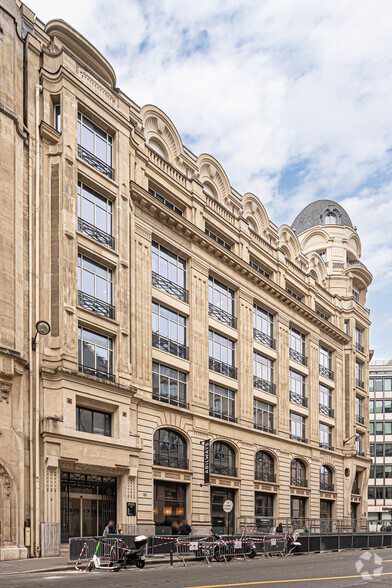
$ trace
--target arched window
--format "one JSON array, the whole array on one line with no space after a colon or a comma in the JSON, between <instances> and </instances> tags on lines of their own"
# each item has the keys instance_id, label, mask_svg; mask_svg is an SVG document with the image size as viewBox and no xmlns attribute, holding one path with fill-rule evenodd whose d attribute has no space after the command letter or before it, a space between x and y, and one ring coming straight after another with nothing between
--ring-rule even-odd
<instances>
[{"instance_id":1,"label":"arched window","mask_svg":"<svg viewBox=\"0 0 392 588\"><path fill-rule=\"evenodd\" d=\"M298 459L294 459L291 463L291 485L303 487L307 487L306 474L306 469L305 465L302 461Z\"/></svg>"},{"instance_id":2,"label":"arched window","mask_svg":"<svg viewBox=\"0 0 392 588\"><path fill-rule=\"evenodd\" d=\"M332 481L333 477L331 468L327 466L323 465L320 469L320 489L325 490L333 491L333 485Z\"/></svg>"},{"instance_id":3,"label":"arched window","mask_svg":"<svg viewBox=\"0 0 392 588\"><path fill-rule=\"evenodd\" d=\"M327 213L325 216L324 220L324 224L331 224L329 225L337 224L337 218L335 214L333 213Z\"/></svg>"},{"instance_id":4,"label":"arched window","mask_svg":"<svg viewBox=\"0 0 392 588\"><path fill-rule=\"evenodd\" d=\"M166 467L171 467L183 469L188 469L187 450L187 445L185 439L175 431L168 429L158 429L154 435L154 464Z\"/></svg>"},{"instance_id":5,"label":"arched window","mask_svg":"<svg viewBox=\"0 0 392 588\"><path fill-rule=\"evenodd\" d=\"M272 456L268 453L263 451L257 451L255 458L255 479L264 481L269 482L276 482L274 471L274 460Z\"/></svg>"},{"instance_id":6,"label":"arched window","mask_svg":"<svg viewBox=\"0 0 392 588\"><path fill-rule=\"evenodd\" d=\"M166 154L162 147L156 142L152 140L148 142L148 144L151 150L158 154L161 157L165 159L167 158L166 155Z\"/></svg>"},{"instance_id":7,"label":"arched window","mask_svg":"<svg viewBox=\"0 0 392 588\"><path fill-rule=\"evenodd\" d=\"M217 199L214 191L209 185L205 184L203 184L203 190L205 194L209 196L213 199L215 200Z\"/></svg>"},{"instance_id":8,"label":"arched window","mask_svg":"<svg viewBox=\"0 0 392 588\"><path fill-rule=\"evenodd\" d=\"M258 232L257 229L257 227L255 223L252 219L248 218L247 219L248 225L251 230L256 233Z\"/></svg>"},{"instance_id":9,"label":"arched window","mask_svg":"<svg viewBox=\"0 0 392 588\"><path fill-rule=\"evenodd\" d=\"M220 475L232 476L236 476L235 459L235 453L232 447L226 443L217 441L213 443L212 448L211 468L211 472Z\"/></svg>"}]
</instances>

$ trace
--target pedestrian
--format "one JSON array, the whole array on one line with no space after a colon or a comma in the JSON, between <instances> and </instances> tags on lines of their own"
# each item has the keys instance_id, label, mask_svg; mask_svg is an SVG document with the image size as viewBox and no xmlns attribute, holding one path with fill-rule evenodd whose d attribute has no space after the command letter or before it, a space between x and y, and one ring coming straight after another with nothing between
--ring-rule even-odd
<instances>
[{"instance_id":1,"label":"pedestrian","mask_svg":"<svg viewBox=\"0 0 392 588\"><path fill-rule=\"evenodd\" d=\"M275 532L278 533L283 533L283 527L281 521L277 526Z\"/></svg>"},{"instance_id":2,"label":"pedestrian","mask_svg":"<svg viewBox=\"0 0 392 588\"><path fill-rule=\"evenodd\" d=\"M114 520L112 519L111 518L108 522L108 523L104 530L103 535L104 536L106 536L108 534L116 534L116 524Z\"/></svg>"},{"instance_id":3,"label":"pedestrian","mask_svg":"<svg viewBox=\"0 0 392 588\"><path fill-rule=\"evenodd\" d=\"M178 534L181 535L190 535L192 531L191 527L187 522L185 519L180 522L180 524Z\"/></svg>"},{"instance_id":4,"label":"pedestrian","mask_svg":"<svg viewBox=\"0 0 392 588\"><path fill-rule=\"evenodd\" d=\"M388 523L385 529L386 532L391 532L392 528L390 523Z\"/></svg>"},{"instance_id":5,"label":"pedestrian","mask_svg":"<svg viewBox=\"0 0 392 588\"><path fill-rule=\"evenodd\" d=\"M308 533L308 531L305 525L304 525L302 529L303 534L304 533Z\"/></svg>"},{"instance_id":6,"label":"pedestrian","mask_svg":"<svg viewBox=\"0 0 392 588\"><path fill-rule=\"evenodd\" d=\"M171 534L174 535L178 535L179 533L179 526L178 522L174 520L171 525Z\"/></svg>"}]
</instances>

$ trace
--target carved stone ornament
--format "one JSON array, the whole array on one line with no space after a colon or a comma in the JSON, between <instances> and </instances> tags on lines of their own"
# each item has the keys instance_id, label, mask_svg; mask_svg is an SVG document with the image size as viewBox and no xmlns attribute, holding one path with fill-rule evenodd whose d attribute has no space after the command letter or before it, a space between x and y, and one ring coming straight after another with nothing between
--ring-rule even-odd
<instances>
[{"instance_id":1,"label":"carved stone ornament","mask_svg":"<svg viewBox=\"0 0 392 588\"><path fill-rule=\"evenodd\" d=\"M9 498L11 495L11 490L12 486L10 478L4 467L0 465L0 484L2 485L3 491L3 497Z\"/></svg>"},{"instance_id":2,"label":"carved stone ornament","mask_svg":"<svg viewBox=\"0 0 392 588\"><path fill-rule=\"evenodd\" d=\"M0 402L5 402L3 403L9 404L9 399L11 391L11 384L6 382L0 382Z\"/></svg>"}]
</instances>

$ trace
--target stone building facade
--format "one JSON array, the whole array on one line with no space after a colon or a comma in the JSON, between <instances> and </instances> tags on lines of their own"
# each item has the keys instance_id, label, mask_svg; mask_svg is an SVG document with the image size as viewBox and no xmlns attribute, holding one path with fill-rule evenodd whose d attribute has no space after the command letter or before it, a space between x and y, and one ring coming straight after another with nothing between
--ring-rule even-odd
<instances>
[{"instance_id":1,"label":"stone building facade","mask_svg":"<svg viewBox=\"0 0 392 588\"><path fill-rule=\"evenodd\" d=\"M70 536L99 534L109 518L114 518L124 531L169 532L171 522L186 518L196 533L213 528L229 532L246 517L338 518L366 516L369 457L368 430L368 345L369 313L364 304L372 275L360 261L360 240L346 212L335 201L318 201L305 208L291 226L271 223L259 198L249 193L241 195L232 187L222 166L210 154L195 155L184 146L171 120L155 105L138 106L117 87L114 69L98 51L74 29L60 19L43 24L26 6L12 0L4 0L0 8L1 233L0 462L1 558L56 554ZM204 450L210 441L210 482L204 483ZM50 334L35 334L38 320L50 323ZM221 508L225 500L233 501L233 510L226 516ZM359 398L363 419L355 418ZM361 345L356 345L357 330L361 332Z\"/></svg>"}]
</instances>

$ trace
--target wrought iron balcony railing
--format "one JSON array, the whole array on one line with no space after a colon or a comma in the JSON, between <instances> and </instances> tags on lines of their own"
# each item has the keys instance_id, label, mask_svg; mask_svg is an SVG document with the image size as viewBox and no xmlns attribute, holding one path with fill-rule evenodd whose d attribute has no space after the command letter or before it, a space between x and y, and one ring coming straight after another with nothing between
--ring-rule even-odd
<instances>
[{"instance_id":1,"label":"wrought iron balcony railing","mask_svg":"<svg viewBox=\"0 0 392 588\"><path fill-rule=\"evenodd\" d=\"M188 301L188 290L187 290L173 282L169 280L163 276L156 273L152 271L152 285L157 288L163 291L174 297L187 303Z\"/></svg>"},{"instance_id":2,"label":"wrought iron balcony railing","mask_svg":"<svg viewBox=\"0 0 392 588\"><path fill-rule=\"evenodd\" d=\"M263 390L272 394L276 395L276 385L273 383L263 379L256 376L254 376L253 380L253 384L255 388L262 390Z\"/></svg>"},{"instance_id":3,"label":"wrought iron balcony railing","mask_svg":"<svg viewBox=\"0 0 392 588\"><path fill-rule=\"evenodd\" d=\"M209 369L237 380L237 368L235 367L220 361L212 357L209 357Z\"/></svg>"},{"instance_id":4,"label":"wrought iron balcony railing","mask_svg":"<svg viewBox=\"0 0 392 588\"><path fill-rule=\"evenodd\" d=\"M257 424L255 422L254 427L255 429L274 434L276 434L276 430L273 428L267 425Z\"/></svg>"},{"instance_id":5,"label":"wrought iron balcony railing","mask_svg":"<svg viewBox=\"0 0 392 588\"><path fill-rule=\"evenodd\" d=\"M223 323L234 328L237 328L237 318L220 308L210 303L209 304L209 315Z\"/></svg>"},{"instance_id":6,"label":"wrought iron balcony railing","mask_svg":"<svg viewBox=\"0 0 392 588\"><path fill-rule=\"evenodd\" d=\"M292 486L303 487L308 487L308 482L305 478L299 477L292 477L290 482Z\"/></svg>"},{"instance_id":7,"label":"wrought iron balcony railing","mask_svg":"<svg viewBox=\"0 0 392 588\"><path fill-rule=\"evenodd\" d=\"M332 483L320 480L320 488L321 490L330 491L334 492L334 486Z\"/></svg>"},{"instance_id":8,"label":"wrought iron balcony railing","mask_svg":"<svg viewBox=\"0 0 392 588\"><path fill-rule=\"evenodd\" d=\"M365 421L363 416L362 415L356 414L356 422L360 424L364 425Z\"/></svg>"},{"instance_id":9,"label":"wrought iron balcony railing","mask_svg":"<svg viewBox=\"0 0 392 588\"><path fill-rule=\"evenodd\" d=\"M215 464L213 461L211 464L211 473L214 474L227 476L236 477L237 475L237 468L236 468L232 466L228 466L221 464Z\"/></svg>"},{"instance_id":10,"label":"wrought iron balcony railing","mask_svg":"<svg viewBox=\"0 0 392 588\"><path fill-rule=\"evenodd\" d=\"M296 350L292 348L289 348L289 357L295 361L302 364L303 365L307 366L307 357Z\"/></svg>"},{"instance_id":11,"label":"wrought iron balcony railing","mask_svg":"<svg viewBox=\"0 0 392 588\"><path fill-rule=\"evenodd\" d=\"M78 293L78 305L82 307L92 311L98 314L107 318L114 319L115 317L115 310L114 306L110 304L99 299L93 297L79 290Z\"/></svg>"},{"instance_id":12,"label":"wrought iron balcony railing","mask_svg":"<svg viewBox=\"0 0 392 588\"><path fill-rule=\"evenodd\" d=\"M152 333L152 345L153 347L170 353L181 358L185 359L189 359L189 350L187 346L160 335L156 333Z\"/></svg>"},{"instance_id":13,"label":"wrought iron balcony railing","mask_svg":"<svg viewBox=\"0 0 392 588\"><path fill-rule=\"evenodd\" d=\"M82 218L78 217L78 230L103 245L113 249L115 248L115 238L95 226Z\"/></svg>"},{"instance_id":14,"label":"wrought iron balcony railing","mask_svg":"<svg viewBox=\"0 0 392 588\"><path fill-rule=\"evenodd\" d=\"M323 448L332 451L334 450L334 447L328 443L326 442L320 442L319 444L320 448Z\"/></svg>"},{"instance_id":15,"label":"wrought iron balcony railing","mask_svg":"<svg viewBox=\"0 0 392 588\"><path fill-rule=\"evenodd\" d=\"M255 328L253 330L253 336L254 340L258 341L263 344L268 346L273 349L277 348L276 347L276 342L274 338L259 330Z\"/></svg>"},{"instance_id":16,"label":"wrought iron balcony railing","mask_svg":"<svg viewBox=\"0 0 392 588\"><path fill-rule=\"evenodd\" d=\"M357 260L347 259L347 265L359 265L367 269L365 264L364 264L359 260Z\"/></svg>"},{"instance_id":17,"label":"wrought iron balcony railing","mask_svg":"<svg viewBox=\"0 0 392 588\"><path fill-rule=\"evenodd\" d=\"M160 394L153 391L152 396L153 399L156 400L167 403L184 408L189 408L189 404L186 402L177 398Z\"/></svg>"},{"instance_id":18,"label":"wrought iron balcony railing","mask_svg":"<svg viewBox=\"0 0 392 588\"><path fill-rule=\"evenodd\" d=\"M358 342L356 342L355 345L356 349L362 353L364 353L364 347Z\"/></svg>"},{"instance_id":19,"label":"wrought iron balcony railing","mask_svg":"<svg viewBox=\"0 0 392 588\"><path fill-rule=\"evenodd\" d=\"M84 161L96 169L101 173L113 180L114 176L114 172L113 168L92 153L83 147L82 145L78 144L78 156Z\"/></svg>"},{"instance_id":20,"label":"wrought iron balcony railing","mask_svg":"<svg viewBox=\"0 0 392 588\"><path fill-rule=\"evenodd\" d=\"M364 457L365 454L364 453L362 450L356 450L356 455L359 456Z\"/></svg>"},{"instance_id":21,"label":"wrought iron balcony railing","mask_svg":"<svg viewBox=\"0 0 392 588\"><path fill-rule=\"evenodd\" d=\"M154 454L154 465L165 467L183 469L189 469L189 460L185 458L181 458L176 456L171 456L159 454Z\"/></svg>"},{"instance_id":22,"label":"wrought iron balcony railing","mask_svg":"<svg viewBox=\"0 0 392 588\"><path fill-rule=\"evenodd\" d=\"M78 368L80 372L107 380L113 382L115 381L115 375L109 372L93 368L90 367L85 365L79 364Z\"/></svg>"},{"instance_id":23,"label":"wrought iron balcony railing","mask_svg":"<svg viewBox=\"0 0 392 588\"><path fill-rule=\"evenodd\" d=\"M308 407L308 398L299 393L292 391L290 391L290 401L294 403L304 407Z\"/></svg>"},{"instance_id":24,"label":"wrought iron balcony railing","mask_svg":"<svg viewBox=\"0 0 392 588\"><path fill-rule=\"evenodd\" d=\"M329 417L334 418L334 409L320 403L319 406L319 413Z\"/></svg>"},{"instance_id":25,"label":"wrought iron balcony railing","mask_svg":"<svg viewBox=\"0 0 392 588\"><path fill-rule=\"evenodd\" d=\"M353 485L352 487L351 494L359 495L360 493L360 489L358 485Z\"/></svg>"},{"instance_id":26,"label":"wrought iron balcony railing","mask_svg":"<svg viewBox=\"0 0 392 588\"><path fill-rule=\"evenodd\" d=\"M356 385L362 389L364 389L364 382L361 380L357 378L356 379Z\"/></svg>"},{"instance_id":27,"label":"wrought iron balcony railing","mask_svg":"<svg viewBox=\"0 0 392 588\"><path fill-rule=\"evenodd\" d=\"M209 411L209 415L213 417L232 422L237 422L237 421L236 417L234 417L226 413L215 411L211 409Z\"/></svg>"},{"instance_id":28,"label":"wrought iron balcony railing","mask_svg":"<svg viewBox=\"0 0 392 588\"><path fill-rule=\"evenodd\" d=\"M308 440L306 438L292 434L290 434L290 438L293 440L299 441L304 443L308 443Z\"/></svg>"},{"instance_id":29,"label":"wrought iron balcony railing","mask_svg":"<svg viewBox=\"0 0 392 588\"><path fill-rule=\"evenodd\" d=\"M321 375L332 380L334 380L334 372L330 369L320 364L319 365L319 371L320 375Z\"/></svg>"},{"instance_id":30,"label":"wrought iron balcony railing","mask_svg":"<svg viewBox=\"0 0 392 588\"><path fill-rule=\"evenodd\" d=\"M276 483L276 475L273 473L269 472L257 471L257 468L255 471L255 479L261 481Z\"/></svg>"}]
</instances>

